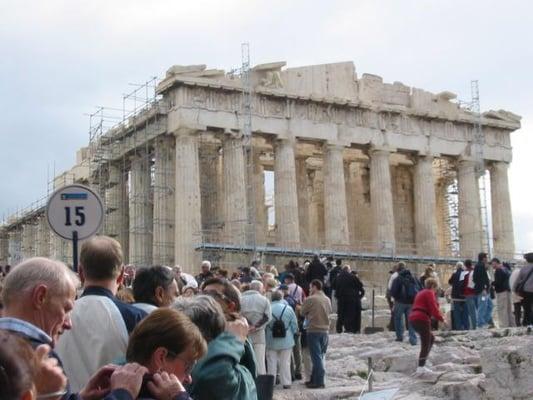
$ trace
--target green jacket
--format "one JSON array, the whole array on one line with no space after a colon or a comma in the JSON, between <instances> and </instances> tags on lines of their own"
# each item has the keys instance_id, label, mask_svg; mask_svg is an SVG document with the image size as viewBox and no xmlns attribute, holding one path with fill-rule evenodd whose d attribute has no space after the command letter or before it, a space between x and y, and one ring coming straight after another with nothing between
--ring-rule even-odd
<instances>
[{"instance_id":1,"label":"green jacket","mask_svg":"<svg viewBox=\"0 0 533 400\"><path fill-rule=\"evenodd\" d=\"M188 390L192 398L196 400L257 400L257 396L255 382L253 376L247 368L239 363L245 351L244 344L238 340L235 336L228 332L224 332L218 336L208 344L207 354L201 359L197 363L192 372L192 383Z\"/></svg>"}]
</instances>

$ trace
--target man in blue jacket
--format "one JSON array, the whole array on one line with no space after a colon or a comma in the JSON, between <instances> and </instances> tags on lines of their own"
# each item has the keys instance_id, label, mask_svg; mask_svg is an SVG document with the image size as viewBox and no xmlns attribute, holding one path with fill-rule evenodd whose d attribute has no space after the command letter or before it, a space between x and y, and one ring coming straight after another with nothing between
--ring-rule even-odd
<instances>
[{"instance_id":1,"label":"man in blue jacket","mask_svg":"<svg viewBox=\"0 0 533 400\"><path fill-rule=\"evenodd\" d=\"M409 270L403 267L399 267L398 276L393 282L390 292L394 300L394 307L393 311L394 319L394 324L396 335L396 341L402 342L403 340L405 321L408 321L408 317L417 292L422 288L416 277L413 276ZM410 344L414 346L417 342L416 332L408 322L409 340Z\"/></svg>"}]
</instances>

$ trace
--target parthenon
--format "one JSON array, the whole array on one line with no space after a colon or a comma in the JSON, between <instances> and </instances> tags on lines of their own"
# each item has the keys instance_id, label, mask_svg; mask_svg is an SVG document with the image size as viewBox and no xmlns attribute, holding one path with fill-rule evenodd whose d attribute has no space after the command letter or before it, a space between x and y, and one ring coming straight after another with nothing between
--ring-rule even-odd
<instances>
[{"instance_id":1,"label":"parthenon","mask_svg":"<svg viewBox=\"0 0 533 400\"><path fill-rule=\"evenodd\" d=\"M284 61L254 66L250 71L250 111L243 107L243 93L247 92L241 76L201 65L172 66L157 86L154 100L116 125L91 137L89 145L78 151L77 165L54 180L55 188L77 181L95 187L104 201L106 215L102 232L121 241L128 263L136 265L179 264L186 270L193 270L205 254L216 254L220 263L243 262L239 257L262 253L281 257L285 254L337 253L355 257L372 256L431 258L473 257L479 250L488 248L486 224L491 223L490 245L494 254L507 260L515 253L508 175L512 155L510 133L520 128L520 117L505 110L477 113L461 105L451 92L432 93L397 82L385 84L380 76L364 74L358 78L353 62L286 68ZM8 218L0 228L0 263L13 263L38 254L69 261L68 244L50 233L42 204ZM478 179L486 170L490 176L490 218L484 219ZM265 176L273 173L274 197L268 200L265 194ZM274 216L274 223L269 223L269 213Z\"/></svg>"}]
</instances>

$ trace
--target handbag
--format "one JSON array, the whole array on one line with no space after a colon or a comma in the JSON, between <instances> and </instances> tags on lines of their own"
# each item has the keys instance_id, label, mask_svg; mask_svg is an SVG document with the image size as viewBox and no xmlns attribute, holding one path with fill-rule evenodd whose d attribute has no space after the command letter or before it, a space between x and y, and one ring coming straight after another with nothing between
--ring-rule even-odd
<instances>
[{"instance_id":1,"label":"handbag","mask_svg":"<svg viewBox=\"0 0 533 400\"><path fill-rule=\"evenodd\" d=\"M515 292L521 297L525 297L526 293L524 290L526 284L529 279L533 273L533 268L531 268L531 269L524 280L518 285L516 286L516 290Z\"/></svg>"}]
</instances>

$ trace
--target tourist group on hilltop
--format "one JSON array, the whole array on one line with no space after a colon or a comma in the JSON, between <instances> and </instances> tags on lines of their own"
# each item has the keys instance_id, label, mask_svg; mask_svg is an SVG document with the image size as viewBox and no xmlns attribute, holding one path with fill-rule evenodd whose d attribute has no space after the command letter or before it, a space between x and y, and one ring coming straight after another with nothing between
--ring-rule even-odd
<instances>
[{"instance_id":1,"label":"tourist group on hilltop","mask_svg":"<svg viewBox=\"0 0 533 400\"><path fill-rule=\"evenodd\" d=\"M28 259L14 267L4 266L0 271L1 304L0 317L0 399L167 399L243 399L272 399L274 388L289 389L300 379L306 388L318 390L326 386L325 360L330 332L361 334L361 314L365 288L357 272L340 259L314 257L300 264L291 259L279 273L275 266L256 262L232 272L203 260L195 277L178 266L155 266L139 268L123 265L122 247L115 239L96 235L81 246L78 274L61 262L39 257ZM434 266L428 266L423 276L415 276L403 262L395 265L387 285L387 296L391 309L390 328L401 342L407 329L409 343L415 346L420 339L419 373L427 371L426 363L434 341L433 331L447 321L439 307L439 297L449 297L452 307L451 329L463 330L494 326L495 322L501 327L532 325L533 253L525 255L527 266L515 269L495 258L489 261L486 253L481 253L476 264L469 260L459 263L449 281L450 289L443 291ZM494 301L497 311L495 321L493 315Z\"/></svg>"}]
</instances>

